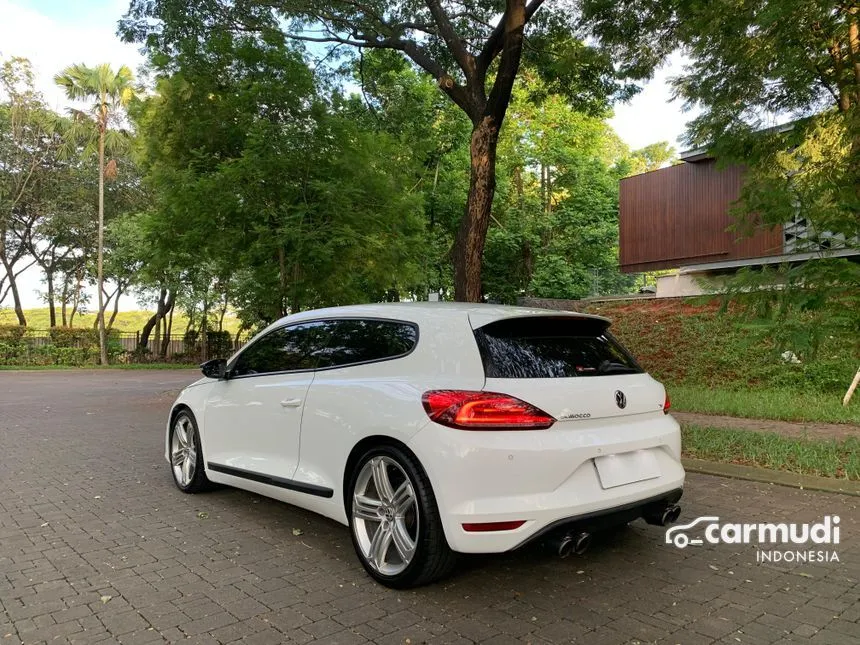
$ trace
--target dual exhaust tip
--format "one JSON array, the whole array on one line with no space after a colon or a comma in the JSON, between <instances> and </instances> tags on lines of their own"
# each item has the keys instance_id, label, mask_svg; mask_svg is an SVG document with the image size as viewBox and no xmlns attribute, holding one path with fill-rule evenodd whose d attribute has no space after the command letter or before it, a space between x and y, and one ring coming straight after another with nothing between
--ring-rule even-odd
<instances>
[{"instance_id":1,"label":"dual exhaust tip","mask_svg":"<svg viewBox=\"0 0 860 645\"><path fill-rule=\"evenodd\" d=\"M592 534L587 531L566 533L557 542L557 553L560 558L567 558L572 554L583 555L592 543ZM679 518L681 507L676 504L670 504L664 507L647 512L643 516L647 523L654 525L663 526L673 523Z\"/></svg>"},{"instance_id":2,"label":"dual exhaust tip","mask_svg":"<svg viewBox=\"0 0 860 645\"><path fill-rule=\"evenodd\" d=\"M592 537L590 533L586 532L568 533L561 538L558 543L557 553L560 558L565 558L573 554L582 555L587 550L591 543Z\"/></svg>"}]
</instances>

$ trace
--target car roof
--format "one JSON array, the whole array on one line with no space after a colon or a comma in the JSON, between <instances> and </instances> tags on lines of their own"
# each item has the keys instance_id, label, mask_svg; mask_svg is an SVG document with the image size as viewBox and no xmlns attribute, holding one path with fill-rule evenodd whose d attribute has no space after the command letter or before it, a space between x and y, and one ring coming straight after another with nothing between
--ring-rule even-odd
<instances>
[{"instance_id":1,"label":"car roof","mask_svg":"<svg viewBox=\"0 0 860 645\"><path fill-rule=\"evenodd\" d=\"M396 318L420 323L423 319L437 319L441 316L449 315L455 317L467 316L476 328L500 319L527 316L558 316L599 320L609 323L607 318L584 313L537 308L477 303L443 302L431 302L424 301L365 304L333 307L304 311L288 316L278 321L276 325L288 322L297 322L322 318L359 317Z\"/></svg>"}]
</instances>

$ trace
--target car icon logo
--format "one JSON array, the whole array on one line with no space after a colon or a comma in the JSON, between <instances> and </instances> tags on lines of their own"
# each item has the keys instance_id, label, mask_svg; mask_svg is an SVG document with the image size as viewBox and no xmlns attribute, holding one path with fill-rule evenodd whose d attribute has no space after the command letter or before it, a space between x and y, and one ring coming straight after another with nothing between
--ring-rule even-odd
<instances>
[{"instance_id":1,"label":"car icon logo","mask_svg":"<svg viewBox=\"0 0 860 645\"><path fill-rule=\"evenodd\" d=\"M671 527L666 532L665 539L665 543L672 544L679 549L683 549L690 545L699 545L703 544L702 538L691 538L685 531L701 523L712 523L719 522L719 517L713 516L706 516L697 518L688 524Z\"/></svg>"},{"instance_id":2,"label":"car icon logo","mask_svg":"<svg viewBox=\"0 0 860 645\"><path fill-rule=\"evenodd\" d=\"M626 395L622 391L618 390L614 393L616 405L617 403L618 408L623 409L626 407L627 403Z\"/></svg>"}]
</instances>

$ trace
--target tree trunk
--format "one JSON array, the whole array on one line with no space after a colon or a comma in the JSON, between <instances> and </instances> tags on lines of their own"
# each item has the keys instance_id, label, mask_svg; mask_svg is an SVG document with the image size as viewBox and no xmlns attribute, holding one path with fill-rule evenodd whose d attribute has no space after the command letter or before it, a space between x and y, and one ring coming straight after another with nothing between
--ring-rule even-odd
<instances>
[{"instance_id":1,"label":"tree trunk","mask_svg":"<svg viewBox=\"0 0 860 645\"><path fill-rule=\"evenodd\" d=\"M73 304L69 321L69 327L73 327L73 321L75 316L78 312L80 303L83 277L85 262L85 258L82 258L82 262L76 271L76 283L73 298Z\"/></svg>"},{"instance_id":2,"label":"tree trunk","mask_svg":"<svg viewBox=\"0 0 860 645\"><path fill-rule=\"evenodd\" d=\"M225 290L223 301L221 305L220 310L218 326L218 331L221 332L223 331L223 324L228 306L229 301L228 298L228 294Z\"/></svg>"},{"instance_id":3,"label":"tree trunk","mask_svg":"<svg viewBox=\"0 0 860 645\"><path fill-rule=\"evenodd\" d=\"M167 316L166 329L161 348L160 355L161 359L166 359L171 340L173 318L175 307L172 303Z\"/></svg>"},{"instance_id":4,"label":"tree trunk","mask_svg":"<svg viewBox=\"0 0 860 645\"><path fill-rule=\"evenodd\" d=\"M20 326L26 326L26 318L24 315L17 286L17 279L13 269L13 265L9 263L6 255L5 236L5 230L0 231L0 259L6 272L9 283L9 288L13 296L14 309Z\"/></svg>"},{"instance_id":5,"label":"tree trunk","mask_svg":"<svg viewBox=\"0 0 860 645\"><path fill-rule=\"evenodd\" d=\"M544 213L546 210L546 169L545 165L541 162L540 169L540 184L541 206Z\"/></svg>"},{"instance_id":6,"label":"tree trunk","mask_svg":"<svg viewBox=\"0 0 860 645\"><path fill-rule=\"evenodd\" d=\"M63 285L61 293L61 318L63 327L67 327L67 312L68 290L69 285L67 276L64 272L63 277Z\"/></svg>"},{"instance_id":7,"label":"tree trunk","mask_svg":"<svg viewBox=\"0 0 860 645\"><path fill-rule=\"evenodd\" d=\"M117 289L115 295L114 305L112 313L107 325L107 330L110 331L118 315L119 304L120 298L122 294L123 288L121 282L118 282Z\"/></svg>"},{"instance_id":8,"label":"tree trunk","mask_svg":"<svg viewBox=\"0 0 860 645\"><path fill-rule=\"evenodd\" d=\"M53 263L50 268L45 269L47 288L47 296L49 308L49 325L51 328L56 327L56 311L54 293L53 272Z\"/></svg>"},{"instance_id":9,"label":"tree trunk","mask_svg":"<svg viewBox=\"0 0 860 645\"><path fill-rule=\"evenodd\" d=\"M157 318L155 328L155 335L153 341L153 346L156 359L160 359L160 353L162 333L162 323L164 315L163 309L159 306L159 310L156 314Z\"/></svg>"},{"instance_id":10,"label":"tree trunk","mask_svg":"<svg viewBox=\"0 0 860 645\"><path fill-rule=\"evenodd\" d=\"M145 349L148 345L150 335L156 324L160 322L161 317L163 316L166 309L166 303L169 302L171 307L173 302L173 293L171 292L168 298L167 288L162 287L160 293L156 311L147 322L141 331L139 343L138 347Z\"/></svg>"},{"instance_id":11,"label":"tree trunk","mask_svg":"<svg viewBox=\"0 0 860 645\"><path fill-rule=\"evenodd\" d=\"M496 181L495 177L496 155L499 131L494 118L488 115L483 117L473 129L470 147L470 185L464 217L460 226L454 248L455 300L466 302L481 302L481 282L482 260L490 218Z\"/></svg>"},{"instance_id":12,"label":"tree trunk","mask_svg":"<svg viewBox=\"0 0 860 645\"><path fill-rule=\"evenodd\" d=\"M208 360L208 311L209 311L208 286L204 293L202 317L201 322L201 361L204 362Z\"/></svg>"},{"instance_id":13,"label":"tree trunk","mask_svg":"<svg viewBox=\"0 0 860 645\"><path fill-rule=\"evenodd\" d=\"M183 339L187 337L190 331L193 327L194 319L194 309L192 306L189 312L188 311L188 316L187 323L185 331L183 335Z\"/></svg>"},{"instance_id":14,"label":"tree trunk","mask_svg":"<svg viewBox=\"0 0 860 645\"><path fill-rule=\"evenodd\" d=\"M102 107L102 117L99 127L99 151L98 219L97 278L98 304L99 308L98 319L98 327L100 351L100 361L102 365L108 365L108 360L105 321L105 308L103 288L104 282L103 270L104 221L104 151L106 122L105 107ZM103 95L102 100L102 106L106 106Z\"/></svg>"},{"instance_id":15,"label":"tree trunk","mask_svg":"<svg viewBox=\"0 0 860 645\"><path fill-rule=\"evenodd\" d=\"M14 308L19 326L26 326L27 322L23 310L18 289L16 276L10 272L8 276L11 291L13 298Z\"/></svg>"},{"instance_id":16,"label":"tree trunk","mask_svg":"<svg viewBox=\"0 0 860 645\"><path fill-rule=\"evenodd\" d=\"M283 316L287 315L287 281L285 249L282 244L278 249L279 277L279 282L280 292L279 296L280 310L280 315Z\"/></svg>"}]
</instances>

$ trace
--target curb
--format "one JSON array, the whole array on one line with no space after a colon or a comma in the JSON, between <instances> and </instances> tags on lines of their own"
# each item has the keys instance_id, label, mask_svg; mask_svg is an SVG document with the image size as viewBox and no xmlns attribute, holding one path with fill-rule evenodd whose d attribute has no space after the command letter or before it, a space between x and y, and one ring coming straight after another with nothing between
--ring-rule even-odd
<instances>
[{"instance_id":1,"label":"curb","mask_svg":"<svg viewBox=\"0 0 860 645\"><path fill-rule=\"evenodd\" d=\"M682 463L686 471L690 472L779 485L806 490L812 490L856 496L860 497L860 482L854 481L809 475L805 475L742 465L687 458L682 458Z\"/></svg>"}]
</instances>

